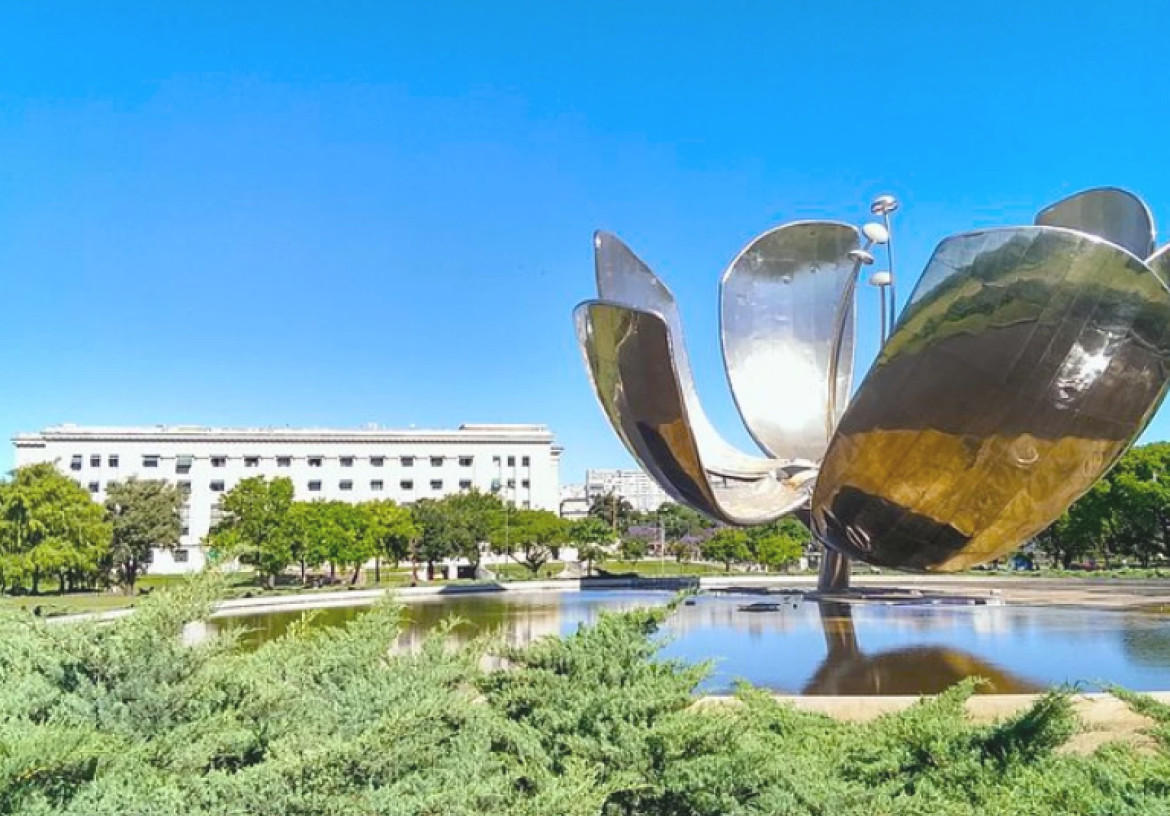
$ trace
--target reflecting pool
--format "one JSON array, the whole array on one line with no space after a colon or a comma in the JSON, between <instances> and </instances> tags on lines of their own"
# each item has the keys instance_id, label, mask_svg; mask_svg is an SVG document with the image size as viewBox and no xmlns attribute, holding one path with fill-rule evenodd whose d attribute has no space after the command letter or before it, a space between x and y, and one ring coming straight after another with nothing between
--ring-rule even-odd
<instances>
[{"instance_id":1,"label":"reflecting pool","mask_svg":"<svg viewBox=\"0 0 1170 816\"><path fill-rule=\"evenodd\" d=\"M676 610L662 631L663 656L693 662L712 660L713 670L703 687L710 692L728 691L739 678L760 686L791 694L890 695L935 693L970 675L988 679L987 692L1025 693L1064 683L1113 683L1137 690L1170 689L1170 615L1052 607L988 606L811 602L795 596L704 594ZM514 592L479 595L450 595L411 599L406 604L407 624L399 644L408 649L443 619L454 616L466 621L457 631L465 638L488 629L499 631L511 642L522 643L549 634L565 635L594 620L602 610L618 610L667 603L673 593L629 590L591 590L576 592ZM297 611L216 619L214 626L243 628L243 642L251 647L282 633L304 613ZM337 626L364 612L361 607L316 610L312 626ZM747 612L742 608L763 599L776 605L769 611Z\"/></svg>"}]
</instances>

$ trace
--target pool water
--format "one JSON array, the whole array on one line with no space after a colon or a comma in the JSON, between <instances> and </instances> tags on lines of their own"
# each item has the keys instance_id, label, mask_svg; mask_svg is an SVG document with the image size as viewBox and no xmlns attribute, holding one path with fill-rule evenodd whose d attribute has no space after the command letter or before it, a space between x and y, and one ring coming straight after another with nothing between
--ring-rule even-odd
<instances>
[{"instance_id":1,"label":"pool water","mask_svg":"<svg viewBox=\"0 0 1170 816\"><path fill-rule=\"evenodd\" d=\"M743 607L763 599L756 595L703 594L677 609L663 629L661 656L693 662L712 660L715 667L702 688L710 692L729 691L738 679L783 693L817 695L899 695L937 692L970 675L987 679L986 692L1021 694L1063 684L1079 684L1089 689L1112 683L1136 690L1170 690L1170 614L1053 607L818 603L795 596L771 596L775 610L748 613ZM407 624L399 644L409 648L441 621L454 615L467 622L456 631L464 639L486 629L499 631L511 642L520 644L545 635L566 635L595 620L600 612L667 603L673 596L670 592L627 590L591 590L576 592L518 592L420 597L406 602ZM298 611L216 619L216 627L243 628L242 642L250 647L281 634L303 615ZM337 626L364 612L361 607L318 609L312 626Z\"/></svg>"}]
</instances>

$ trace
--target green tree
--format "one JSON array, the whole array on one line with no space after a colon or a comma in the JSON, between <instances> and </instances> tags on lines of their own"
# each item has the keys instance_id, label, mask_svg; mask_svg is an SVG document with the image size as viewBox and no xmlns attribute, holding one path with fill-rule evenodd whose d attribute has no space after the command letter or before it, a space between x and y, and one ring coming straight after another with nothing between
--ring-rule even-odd
<instances>
[{"instance_id":1,"label":"green tree","mask_svg":"<svg viewBox=\"0 0 1170 816\"><path fill-rule=\"evenodd\" d=\"M426 564L428 580L434 578L434 565L437 561L456 556L463 545L463 536L458 524L448 505L438 500L423 499L414 503L411 507L412 516L418 528L419 532L412 557L414 561Z\"/></svg>"},{"instance_id":2,"label":"green tree","mask_svg":"<svg viewBox=\"0 0 1170 816\"><path fill-rule=\"evenodd\" d=\"M609 493L595 497L592 501L588 513L589 517L598 519L609 525L611 530L624 533L637 518L637 514L629 501L621 497L614 490Z\"/></svg>"},{"instance_id":3,"label":"green tree","mask_svg":"<svg viewBox=\"0 0 1170 816\"><path fill-rule=\"evenodd\" d=\"M33 593L39 592L41 579L49 575L58 577L61 592L82 582L93 584L110 548L111 529L103 510L83 488L48 464L35 464L13 471L11 480L0 485L0 577L7 586L20 585L29 580Z\"/></svg>"},{"instance_id":4,"label":"green tree","mask_svg":"<svg viewBox=\"0 0 1170 816\"><path fill-rule=\"evenodd\" d=\"M107 486L105 508L113 532L109 558L116 582L123 586L127 594L132 594L139 575L145 572L151 563L153 547L174 548L179 544L182 530L181 513L186 498L177 487L160 480L139 480L132 478L124 482L112 482Z\"/></svg>"},{"instance_id":5,"label":"green tree","mask_svg":"<svg viewBox=\"0 0 1170 816\"><path fill-rule=\"evenodd\" d=\"M733 563L743 563L751 560L752 554L749 544L748 534L740 529L726 527L719 530L701 545L701 551L704 558L724 564L725 570L729 572Z\"/></svg>"},{"instance_id":6,"label":"green tree","mask_svg":"<svg viewBox=\"0 0 1170 816\"><path fill-rule=\"evenodd\" d=\"M579 560L586 563L586 575L592 575L594 562L603 560L610 554L605 545L613 543L614 537L610 527L599 519L590 517L573 522L569 525L568 532L569 539L576 544Z\"/></svg>"},{"instance_id":7,"label":"green tree","mask_svg":"<svg viewBox=\"0 0 1170 816\"><path fill-rule=\"evenodd\" d=\"M495 551L508 556L518 563L523 564L536 576L542 566L554 557L558 549L568 538L568 523L554 512L545 510L520 510L510 513L509 526L505 537L503 528L497 527L493 532L492 546Z\"/></svg>"},{"instance_id":8,"label":"green tree","mask_svg":"<svg viewBox=\"0 0 1170 816\"><path fill-rule=\"evenodd\" d=\"M292 481L284 476L269 481L263 477L252 477L241 481L222 497L221 506L225 514L209 535L209 541L212 545L237 556L242 563L251 564L270 587L275 585L276 579L293 560L294 535L299 532L294 526L291 513L294 492Z\"/></svg>"},{"instance_id":9,"label":"green tree","mask_svg":"<svg viewBox=\"0 0 1170 816\"><path fill-rule=\"evenodd\" d=\"M801 558L810 540L810 532L800 521L790 516L786 516L769 524L757 526L748 531L749 547L754 561L768 570L774 571L787 567Z\"/></svg>"},{"instance_id":10,"label":"green tree","mask_svg":"<svg viewBox=\"0 0 1170 816\"><path fill-rule=\"evenodd\" d=\"M398 505L392 500L369 501L360 505L365 516L363 533L368 539L375 558L375 582L380 582L380 567L382 559L390 560L396 565L402 560L408 557L411 546L420 533L419 528L409 509Z\"/></svg>"},{"instance_id":11,"label":"green tree","mask_svg":"<svg viewBox=\"0 0 1170 816\"><path fill-rule=\"evenodd\" d=\"M623 560L633 562L645 558L649 550L649 544L645 539L637 536L626 535L622 537L619 546L619 550Z\"/></svg>"}]
</instances>

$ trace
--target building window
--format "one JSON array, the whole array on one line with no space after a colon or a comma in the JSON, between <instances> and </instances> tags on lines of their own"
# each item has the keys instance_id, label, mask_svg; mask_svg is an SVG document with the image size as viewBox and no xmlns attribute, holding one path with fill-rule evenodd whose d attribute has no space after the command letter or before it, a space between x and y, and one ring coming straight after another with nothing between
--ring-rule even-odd
<instances>
[{"instance_id":1,"label":"building window","mask_svg":"<svg viewBox=\"0 0 1170 816\"><path fill-rule=\"evenodd\" d=\"M71 470L75 471L79 471L82 469L83 459L82 455L74 455L71 459L71 465L70 463Z\"/></svg>"},{"instance_id":2,"label":"building window","mask_svg":"<svg viewBox=\"0 0 1170 816\"><path fill-rule=\"evenodd\" d=\"M413 480L400 480L400 488L406 491L413 490Z\"/></svg>"},{"instance_id":3,"label":"building window","mask_svg":"<svg viewBox=\"0 0 1170 816\"><path fill-rule=\"evenodd\" d=\"M412 467L414 463L414 456L402 456L401 459L401 465L404 467Z\"/></svg>"},{"instance_id":4,"label":"building window","mask_svg":"<svg viewBox=\"0 0 1170 816\"><path fill-rule=\"evenodd\" d=\"M189 551L184 548L176 548L173 553L173 559L175 563L187 563L189 560Z\"/></svg>"},{"instance_id":5,"label":"building window","mask_svg":"<svg viewBox=\"0 0 1170 816\"><path fill-rule=\"evenodd\" d=\"M430 486L432 490L442 490L443 485L443 481L440 479L435 479L430 481Z\"/></svg>"},{"instance_id":6,"label":"building window","mask_svg":"<svg viewBox=\"0 0 1170 816\"><path fill-rule=\"evenodd\" d=\"M291 467L291 457L283 456L285 457L277 457L277 467Z\"/></svg>"},{"instance_id":7,"label":"building window","mask_svg":"<svg viewBox=\"0 0 1170 816\"><path fill-rule=\"evenodd\" d=\"M181 535L184 536L189 535L190 531L189 525L185 523L181 526Z\"/></svg>"},{"instance_id":8,"label":"building window","mask_svg":"<svg viewBox=\"0 0 1170 816\"><path fill-rule=\"evenodd\" d=\"M214 527L220 523L224 517L224 513L221 500L217 500L211 507L209 515L209 522L211 527Z\"/></svg>"},{"instance_id":9,"label":"building window","mask_svg":"<svg viewBox=\"0 0 1170 816\"><path fill-rule=\"evenodd\" d=\"M530 509L530 501L526 500L522 502L521 507L522 509L526 510Z\"/></svg>"},{"instance_id":10,"label":"building window","mask_svg":"<svg viewBox=\"0 0 1170 816\"><path fill-rule=\"evenodd\" d=\"M444 461L444 457L430 457L430 463L432 467L442 467Z\"/></svg>"},{"instance_id":11,"label":"building window","mask_svg":"<svg viewBox=\"0 0 1170 816\"><path fill-rule=\"evenodd\" d=\"M322 486L322 482L317 480L308 482L308 490L311 492L319 492Z\"/></svg>"},{"instance_id":12,"label":"building window","mask_svg":"<svg viewBox=\"0 0 1170 816\"><path fill-rule=\"evenodd\" d=\"M459 486L461 490L467 490L471 489L472 485L472 481L469 479L465 479L459 481Z\"/></svg>"},{"instance_id":13,"label":"building window","mask_svg":"<svg viewBox=\"0 0 1170 816\"><path fill-rule=\"evenodd\" d=\"M210 490L213 492L223 492L225 488L225 483L221 480L217 480L210 483Z\"/></svg>"},{"instance_id":14,"label":"building window","mask_svg":"<svg viewBox=\"0 0 1170 816\"><path fill-rule=\"evenodd\" d=\"M322 457L316 456L312 456L307 459L309 467L322 467Z\"/></svg>"},{"instance_id":15,"label":"building window","mask_svg":"<svg viewBox=\"0 0 1170 816\"><path fill-rule=\"evenodd\" d=\"M119 466L119 455L109 455L107 461L108 467L115 468Z\"/></svg>"},{"instance_id":16,"label":"building window","mask_svg":"<svg viewBox=\"0 0 1170 816\"><path fill-rule=\"evenodd\" d=\"M384 484L382 480L372 480L370 483L370 487L371 491L379 492L383 490Z\"/></svg>"},{"instance_id":17,"label":"building window","mask_svg":"<svg viewBox=\"0 0 1170 816\"><path fill-rule=\"evenodd\" d=\"M254 456L252 457L245 457L244 461L245 467L258 467L260 462L259 457Z\"/></svg>"},{"instance_id":18,"label":"building window","mask_svg":"<svg viewBox=\"0 0 1170 816\"><path fill-rule=\"evenodd\" d=\"M351 491L353 487L353 483L352 480L342 480L339 484L340 490L345 491Z\"/></svg>"},{"instance_id":19,"label":"building window","mask_svg":"<svg viewBox=\"0 0 1170 816\"><path fill-rule=\"evenodd\" d=\"M524 456L521 461L522 467L526 467L530 466L530 456Z\"/></svg>"},{"instance_id":20,"label":"building window","mask_svg":"<svg viewBox=\"0 0 1170 816\"><path fill-rule=\"evenodd\" d=\"M101 466L101 455L90 455L90 466L95 468Z\"/></svg>"},{"instance_id":21,"label":"building window","mask_svg":"<svg viewBox=\"0 0 1170 816\"><path fill-rule=\"evenodd\" d=\"M501 457L499 456L493 456L492 461L493 465L499 465L501 461Z\"/></svg>"},{"instance_id":22,"label":"building window","mask_svg":"<svg viewBox=\"0 0 1170 816\"><path fill-rule=\"evenodd\" d=\"M354 462L354 457L340 457L340 465L343 467L352 467Z\"/></svg>"},{"instance_id":23,"label":"building window","mask_svg":"<svg viewBox=\"0 0 1170 816\"><path fill-rule=\"evenodd\" d=\"M99 492L100 486L99 482L90 482L88 485L88 489L90 493L95 493Z\"/></svg>"},{"instance_id":24,"label":"building window","mask_svg":"<svg viewBox=\"0 0 1170 816\"><path fill-rule=\"evenodd\" d=\"M371 457L370 462L371 466L376 467L384 467L384 457L378 456L376 457Z\"/></svg>"},{"instance_id":25,"label":"building window","mask_svg":"<svg viewBox=\"0 0 1170 816\"><path fill-rule=\"evenodd\" d=\"M508 479L507 482L507 486L510 490L515 488L515 479Z\"/></svg>"},{"instance_id":26,"label":"building window","mask_svg":"<svg viewBox=\"0 0 1170 816\"><path fill-rule=\"evenodd\" d=\"M177 484L178 491L185 497L189 497L191 492L191 481L179 481Z\"/></svg>"},{"instance_id":27,"label":"building window","mask_svg":"<svg viewBox=\"0 0 1170 816\"><path fill-rule=\"evenodd\" d=\"M211 467L224 467L226 464L227 458L224 456L214 456L210 457Z\"/></svg>"},{"instance_id":28,"label":"building window","mask_svg":"<svg viewBox=\"0 0 1170 816\"><path fill-rule=\"evenodd\" d=\"M529 488L530 486L530 480L528 479L523 479L521 482L521 487L524 488Z\"/></svg>"},{"instance_id":29,"label":"building window","mask_svg":"<svg viewBox=\"0 0 1170 816\"><path fill-rule=\"evenodd\" d=\"M188 455L181 455L176 458L176 472L182 474L189 473L193 463L193 457Z\"/></svg>"},{"instance_id":30,"label":"building window","mask_svg":"<svg viewBox=\"0 0 1170 816\"><path fill-rule=\"evenodd\" d=\"M468 467L472 466L473 462L473 457L459 457L459 465L462 467Z\"/></svg>"},{"instance_id":31,"label":"building window","mask_svg":"<svg viewBox=\"0 0 1170 816\"><path fill-rule=\"evenodd\" d=\"M143 467L150 468L154 468L158 467L160 457L157 455L143 455Z\"/></svg>"},{"instance_id":32,"label":"building window","mask_svg":"<svg viewBox=\"0 0 1170 816\"><path fill-rule=\"evenodd\" d=\"M514 456L509 456L507 459L507 467L514 467L516 462Z\"/></svg>"}]
</instances>

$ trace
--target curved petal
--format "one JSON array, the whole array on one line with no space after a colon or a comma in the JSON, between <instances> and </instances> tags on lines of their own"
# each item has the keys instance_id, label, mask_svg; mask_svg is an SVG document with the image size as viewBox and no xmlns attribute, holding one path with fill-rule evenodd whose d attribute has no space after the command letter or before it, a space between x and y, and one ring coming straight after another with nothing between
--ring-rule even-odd
<instances>
[{"instance_id":1,"label":"curved petal","mask_svg":"<svg viewBox=\"0 0 1170 816\"><path fill-rule=\"evenodd\" d=\"M732 524L761 524L775 519L806 503L811 485L806 472L790 479L777 462L773 472L750 478L734 478L714 474L705 464L699 441L691 426L684 391L675 366L669 325L659 314L612 303L589 300L575 309L578 336L589 374L604 412L633 457L673 498L716 519Z\"/></svg>"},{"instance_id":2,"label":"curved petal","mask_svg":"<svg viewBox=\"0 0 1170 816\"><path fill-rule=\"evenodd\" d=\"M1154 226L1152 214L1144 202L1132 193L1116 188L1096 188L1077 193L1045 208L1036 216L1035 225L1072 229L1102 238L1123 248L1140 258L1146 258L1154 249Z\"/></svg>"},{"instance_id":3,"label":"curved petal","mask_svg":"<svg viewBox=\"0 0 1170 816\"><path fill-rule=\"evenodd\" d=\"M830 547L872 563L903 569L952 571L997 558L1045 528L1110 468L1145 426L1165 394L1170 373L1170 291L1144 263L1111 244L1069 230L1029 227L968 234L948 239L937 248L896 329L843 418L820 470L812 507L813 532Z\"/></svg>"},{"instance_id":4,"label":"curved petal","mask_svg":"<svg viewBox=\"0 0 1170 816\"><path fill-rule=\"evenodd\" d=\"M756 238L736 256L721 280L721 339L729 383L743 419L756 442L775 457L819 461L825 453L833 429L849 398L852 382L854 331L853 298L844 296L852 290L858 268L848 253L860 247L860 234L855 226L831 222L801 222L783 225ZM839 310L844 308L840 339L835 342ZM839 349L839 365L833 366L834 348Z\"/></svg>"},{"instance_id":5,"label":"curved petal","mask_svg":"<svg viewBox=\"0 0 1170 816\"><path fill-rule=\"evenodd\" d=\"M738 477L752 477L775 470L779 464L773 460L744 453L727 442L710 421L701 405L684 345L681 317L676 301L667 287L620 239L610 233L598 232L594 235L596 281L600 300L624 305L634 309L656 313L663 318L673 339L673 366L676 371L696 439L712 471Z\"/></svg>"},{"instance_id":6,"label":"curved petal","mask_svg":"<svg viewBox=\"0 0 1170 816\"><path fill-rule=\"evenodd\" d=\"M1170 285L1170 243L1162 247L1146 259L1146 263L1164 284Z\"/></svg>"}]
</instances>

